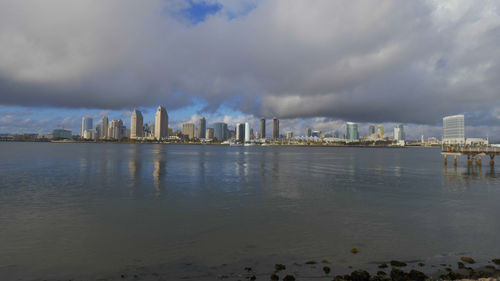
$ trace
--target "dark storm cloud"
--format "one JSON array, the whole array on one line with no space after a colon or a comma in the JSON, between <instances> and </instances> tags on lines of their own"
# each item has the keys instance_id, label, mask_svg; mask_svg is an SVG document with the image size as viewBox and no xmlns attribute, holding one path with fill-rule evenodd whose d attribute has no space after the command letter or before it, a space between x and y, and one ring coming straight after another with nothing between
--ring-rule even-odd
<instances>
[{"instance_id":1,"label":"dark storm cloud","mask_svg":"<svg viewBox=\"0 0 500 281\"><path fill-rule=\"evenodd\" d=\"M468 113L471 119L493 124L498 121L500 83L498 77L500 69L500 28L499 3L492 1L289 1L207 1L206 5L223 7L204 16L202 23L182 16L191 4L204 1L96 1L8 1L0 2L0 103L14 105L76 107L115 109L166 104L169 110L186 106L195 99L202 99L206 104L205 111L216 111L221 104L231 105L244 113L256 116L291 118L307 118L322 117L363 122L400 122L436 125L445 114Z\"/></svg>"}]
</instances>

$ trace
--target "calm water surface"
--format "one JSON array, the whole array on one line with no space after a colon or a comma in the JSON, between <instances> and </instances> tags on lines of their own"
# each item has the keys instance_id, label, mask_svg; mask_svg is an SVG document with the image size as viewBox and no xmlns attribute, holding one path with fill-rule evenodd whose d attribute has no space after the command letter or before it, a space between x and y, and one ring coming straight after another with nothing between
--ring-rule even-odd
<instances>
[{"instance_id":1,"label":"calm water surface","mask_svg":"<svg viewBox=\"0 0 500 281\"><path fill-rule=\"evenodd\" d=\"M419 148L394 149L311 147L249 147L158 145L16 143L0 143L0 273L15 277L24 276L37 276L56 271L91 272L118 270L129 264L153 264L188 261L209 265L273 256L286 256L306 259L327 258L334 262L368 263L388 259L421 259L466 253L480 259L494 257L500 253L500 173L487 166L467 168L464 158L455 170L452 165L444 168L439 149ZM353 247L359 248L362 254L353 255L348 252Z\"/></svg>"}]
</instances>

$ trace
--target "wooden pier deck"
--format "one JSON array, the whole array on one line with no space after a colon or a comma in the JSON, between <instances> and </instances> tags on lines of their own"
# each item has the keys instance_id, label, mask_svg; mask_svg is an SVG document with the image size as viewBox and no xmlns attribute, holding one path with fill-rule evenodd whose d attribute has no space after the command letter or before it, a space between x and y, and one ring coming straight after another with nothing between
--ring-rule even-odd
<instances>
[{"instance_id":1,"label":"wooden pier deck","mask_svg":"<svg viewBox=\"0 0 500 281\"><path fill-rule=\"evenodd\" d=\"M457 166L457 158L462 155L467 156L468 165L472 165L474 163L479 166L483 165L482 164L482 158L488 156L490 157L489 165L494 167L494 159L495 155L500 155L500 147L482 146L476 146L472 147L466 146L443 146L441 154L444 156L444 164L447 165L447 160L448 156L454 156L454 165Z\"/></svg>"}]
</instances>

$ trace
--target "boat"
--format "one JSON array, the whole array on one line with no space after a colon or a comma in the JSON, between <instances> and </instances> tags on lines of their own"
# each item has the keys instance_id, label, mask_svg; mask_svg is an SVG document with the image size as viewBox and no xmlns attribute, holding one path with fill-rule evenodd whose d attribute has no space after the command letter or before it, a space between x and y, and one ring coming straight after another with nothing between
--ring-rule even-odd
<instances>
[{"instance_id":1,"label":"boat","mask_svg":"<svg viewBox=\"0 0 500 281\"><path fill-rule=\"evenodd\" d=\"M257 144L253 143L245 143L244 146L254 146Z\"/></svg>"},{"instance_id":2,"label":"boat","mask_svg":"<svg viewBox=\"0 0 500 281\"><path fill-rule=\"evenodd\" d=\"M231 143L228 145L236 147L243 146L243 144L239 143Z\"/></svg>"}]
</instances>

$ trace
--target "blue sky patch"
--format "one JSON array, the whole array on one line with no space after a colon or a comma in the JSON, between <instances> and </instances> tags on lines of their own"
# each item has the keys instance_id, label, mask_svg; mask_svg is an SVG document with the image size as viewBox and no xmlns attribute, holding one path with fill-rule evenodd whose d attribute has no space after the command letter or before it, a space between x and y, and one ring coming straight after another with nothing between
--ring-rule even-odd
<instances>
[{"instance_id":1,"label":"blue sky patch","mask_svg":"<svg viewBox=\"0 0 500 281\"><path fill-rule=\"evenodd\" d=\"M190 7L184 10L183 9L183 14L194 24L205 21L206 17L210 15L215 14L220 11L224 7L218 3L213 4L202 1L196 1L188 0Z\"/></svg>"}]
</instances>

